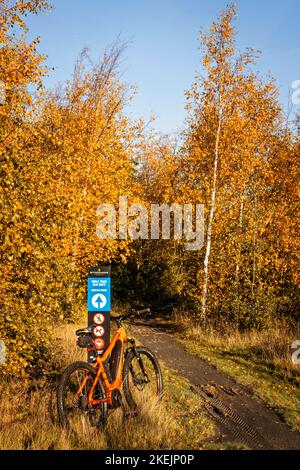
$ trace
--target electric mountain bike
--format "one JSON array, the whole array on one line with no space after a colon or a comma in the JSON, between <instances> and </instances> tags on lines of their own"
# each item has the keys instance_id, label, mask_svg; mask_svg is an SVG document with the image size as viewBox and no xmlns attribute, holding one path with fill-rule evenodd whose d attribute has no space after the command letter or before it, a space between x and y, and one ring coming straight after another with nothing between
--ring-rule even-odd
<instances>
[{"instance_id":1,"label":"electric mountain bike","mask_svg":"<svg viewBox=\"0 0 300 470\"><path fill-rule=\"evenodd\" d=\"M117 316L111 316L111 320L116 323L117 329L110 343L104 351L99 354L93 346L92 335L93 327L77 330L76 335L78 336L77 345L86 348L91 352L92 348L97 360L92 364L85 362L76 362L68 366L63 372L57 388L57 405L59 420L61 425L68 428L76 427L76 423L84 421L93 426L100 428L105 424L109 410L124 406L122 392L131 413L137 414L143 404L153 400L161 400L163 393L163 379L159 363L152 351L145 347L136 345L134 338L128 338L123 322L131 317L145 313L150 313L150 308L138 311L132 311L128 314Z\"/></svg>"}]
</instances>

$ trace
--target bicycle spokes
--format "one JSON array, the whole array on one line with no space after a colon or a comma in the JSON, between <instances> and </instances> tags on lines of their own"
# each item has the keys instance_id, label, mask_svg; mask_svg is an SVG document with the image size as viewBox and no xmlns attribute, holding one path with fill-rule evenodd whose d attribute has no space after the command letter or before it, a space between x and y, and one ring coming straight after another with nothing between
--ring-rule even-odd
<instances>
[{"instance_id":1,"label":"bicycle spokes","mask_svg":"<svg viewBox=\"0 0 300 470\"><path fill-rule=\"evenodd\" d=\"M72 428L80 426L84 431L87 424L96 426L101 416L101 402L99 402L97 406L89 403L89 394L94 381L94 377L92 377L89 371L82 369L78 369L73 371L69 376L66 384L64 398L65 409L67 413L67 419ZM93 394L93 402L103 400L103 395L98 385L96 384Z\"/></svg>"}]
</instances>

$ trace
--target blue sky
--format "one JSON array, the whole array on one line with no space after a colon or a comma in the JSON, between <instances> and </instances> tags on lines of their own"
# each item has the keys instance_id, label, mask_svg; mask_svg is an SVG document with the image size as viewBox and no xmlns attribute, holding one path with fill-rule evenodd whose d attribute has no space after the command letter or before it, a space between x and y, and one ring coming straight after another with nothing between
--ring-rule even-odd
<instances>
[{"instance_id":1,"label":"blue sky","mask_svg":"<svg viewBox=\"0 0 300 470\"><path fill-rule=\"evenodd\" d=\"M47 64L55 68L47 80L47 86L52 87L70 77L76 58L82 47L87 45L91 47L93 57L99 57L106 47L113 43L117 36L130 43L125 53L122 65L123 80L138 86L138 93L131 105L129 111L135 117L143 117L147 120L152 112L157 115L156 129L163 132L172 132L183 126L185 114L184 105L184 91L190 87L196 71L201 69L197 40L200 27L207 28L228 1L221 0L55 0L50 0L55 9L47 14L29 17L30 37L41 36L40 51L48 55ZM280 90L282 104L287 107L289 90L293 81L300 79L300 41L299 32L300 4L299 0L238 0L238 47L242 49L249 46L262 50L262 55L257 67L263 75L271 74L276 80Z\"/></svg>"}]
</instances>

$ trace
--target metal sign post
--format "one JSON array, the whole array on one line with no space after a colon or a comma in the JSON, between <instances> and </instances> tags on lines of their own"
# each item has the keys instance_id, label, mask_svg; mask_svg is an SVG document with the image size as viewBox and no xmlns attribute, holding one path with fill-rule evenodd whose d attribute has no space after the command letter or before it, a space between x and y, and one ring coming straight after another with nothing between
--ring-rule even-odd
<instances>
[{"instance_id":1,"label":"metal sign post","mask_svg":"<svg viewBox=\"0 0 300 470\"><path fill-rule=\"evenodd\" d=\"M110 267L99 266L97 267L90 267L88 274L88 326L92 328L92 338L95 349L101 353L108 345L110 341L110 323L111 289L111 271ZM93 352L88 352L88 362L95 362L95 356Z\"/></svg>"}]
</instances>

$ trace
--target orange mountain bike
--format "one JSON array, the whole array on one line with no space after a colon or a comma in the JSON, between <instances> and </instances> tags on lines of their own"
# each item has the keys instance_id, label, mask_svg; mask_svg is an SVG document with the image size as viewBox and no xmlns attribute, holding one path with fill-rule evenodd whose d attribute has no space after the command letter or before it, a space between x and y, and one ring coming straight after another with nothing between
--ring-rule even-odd
<instances>
[{"instance_id":1,"label":"orange mountain bike","mask_svg":"<svg viewBox=\"0 0 300 470\"><path fill-rule=\"evenodd\" d=\"M116 321L117 329L109 345L100 355L95 349L96 361L93 365L86 362L76 362L68 366L62 374L57 390L57 405L60 424L68 428L76 426L77 421L87 420L93 426L102 427L105 423L109 409L114 409L124 405L122 395L122 391L131 412L137 413L142 404L153 400L161 400L163 392L163 382L161 370L158 361L153 353L148 348L137 346L134 339L128 338L122 322L130 317L150 312L149 308L141 311L134 311L125 315L111 317L111 321ZM89 349L93 348L92 335L92 327L77 330L76 335L78 336L77 345Z\"/></svg>"}]
</instances>

